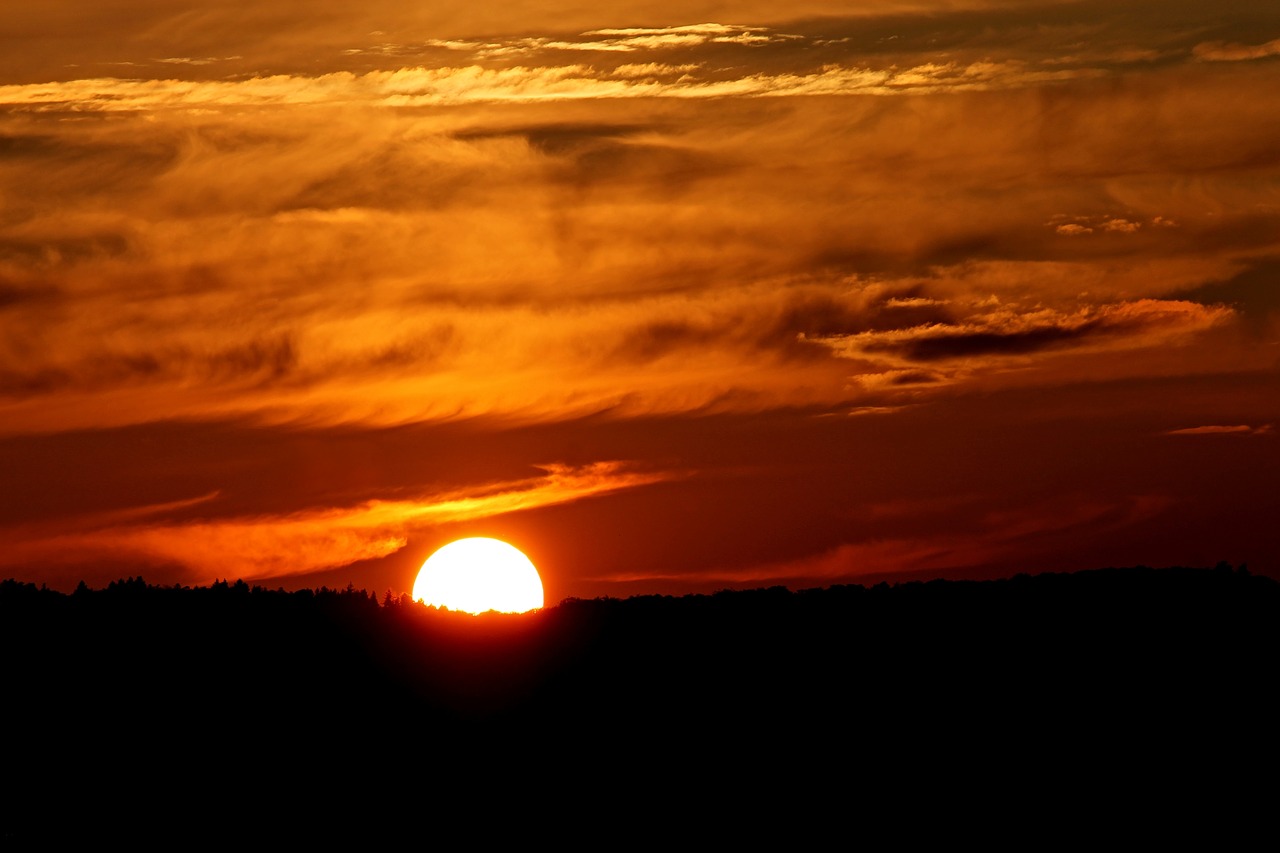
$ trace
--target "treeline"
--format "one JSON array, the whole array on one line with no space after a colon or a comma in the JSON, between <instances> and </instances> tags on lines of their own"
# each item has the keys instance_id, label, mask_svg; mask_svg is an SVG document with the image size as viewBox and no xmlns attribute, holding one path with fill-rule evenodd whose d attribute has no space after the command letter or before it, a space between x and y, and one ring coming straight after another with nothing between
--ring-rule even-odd
<instances>
[{"instance_id":1,"label":"treeline","mask_svg":"<svg viewBox=\"0 0 1280 853\"><path fill-rule=\"evenodd\" d=\"M377 595L357 588L286 591L223 581L207 587L153 586L136 577L66 594L11 580L0 582L0 614L11 685L24 684L41 720L94 706L97 718L149 712L163 721L190 720L266 731L290 714L347 719L433 716L458 721L515 714L592 727L624 716L663 720L675 706L686 720L740 709L767 709L774 717L831 716L892 712L894 721L929 713L917 705L1040 690L1134 692L1134 684L1175 691L1177 683L1205 685L1276 661L1280 584L1224 563L1213 569L1139 567L972 582L934 581L789 591L782 587L699 595L565 601L536 613L477 617L426 607L403 595Z\"/></svg>"},{"instance_id":2,"label":"treeline","mask_svg":"<svg viewBox=\"0 0 1280 853\"><path fill-rule=\"evenodd\" d=\"M667 786L734 785L770 773L875 772L896 779L914 763L960 765L1022 756L1072 766L1117 750L1152 767L1259 748L1257 736L1274 728L1269 711L1280 646L1280 583L1222 563L1217 568L1113 569L978 582L933 581L790 591L781 587L700 595L571 600L522 616L456 614L354 588L286 591L220 581L208 587L151 586L138 577L66 594L11 580L0 582L0 620L8 768L33 786L110 786L111 768L146 765L148 772L200 790L229 774L256 792L283 782L306 788L336 773L374 781L413 767L480 785L484 767L503 766L527 783L552 768L626 787L672 766L685 768Z\"/></svg>"}]
</instances>

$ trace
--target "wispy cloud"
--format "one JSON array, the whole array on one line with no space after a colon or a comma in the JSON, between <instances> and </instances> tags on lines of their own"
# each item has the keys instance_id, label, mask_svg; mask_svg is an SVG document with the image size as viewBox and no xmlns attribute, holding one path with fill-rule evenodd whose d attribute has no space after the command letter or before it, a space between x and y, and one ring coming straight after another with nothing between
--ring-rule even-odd
<instances>
[{"instance_id":1,"label":"wispy cloud","mask_svg":"<svg viewBox=\"0 0 1280 853\"><path fill-rule=\"evenodd\" d=\"M1163 433L1164 435L1175 436L1237 435L1254 436L1272 435L1274 431L1274 425L1269 423L1257 426L1245 425L1208 425L1170 430Z\"/></svg>"},{"instance_id":2,"label":"wispy cloud","mask_svg":"<svg viewBox=\"0 0 1280 853\"><path fill-rule=\"evenodd\" d=\"M1171 336L1205 330L1230 318L1233 312L1227 308L1173 300L1142 300L1134 302L1084 307L1070 313L1048 308L1026 311L1006 308L986 313L974 313L961 322L935 323L907 328L826 337L818 339L845 358L889 358L901 365L972 359L1018 357L1049 350L1093 346L1125 348L1150 346Z\"/></svg>"},{"instance_id":3,"label":"wispy cloud","mask_svg":"<svg viewBox=\"0 0 1280 853\"><path fill-rule=\"evenodd\" d=\"M367 501L353 506L312 508L285 514L247 517L163 519L167 515L212 501L213 495L167 504L91 516L53 526L0 528L1 563L17 567L30 560L51 561L84 560L99 556L133 559L140 563L183 566L186 582L205 583L221 577L274 577L318 571L391 554L404 547L413 533L428 528L586 499L670 479L674 473L643 470L621 462L601 462L583 466L545 465L541 475L520 481L493 483L448 493L428 493L405 499Z\"/></svg>"},{"instance_id":4,"label":"wispy cloud","mask_svg":"<svg viewBox=\"0 0 1280 853\"><path fill-rule=\"evenodd\" d=\"M0 103L12 109L50 109L100 112L227 107L365 104L371 106L399 107L481 103L528 103L561 100L656 98L793 97L823 95L889 95L907 93L976 91L1024 86L1075 79L1095 73L1085 69L1038 71L1019 63L926 66L902 70L833 65L813 73L752 74L728 79L697 79L688 67L677 80L640 79L581 64L559 66L488 68L477 65L439 68L416 67L364 73L338 72L312 77L281 75L236 81L88 79L46 84L0 86Z\"/></svg>"},{"instance_id":5,"label":"wispy cloud","mask_svg":"<svg viewBox=\"0 0 1280 853\"><path fill-rule=\"evenodd\" d=\"M230 56L228 57L203 57L199 58L187 57L174 57L160 58L154 61L165 64L178 65L207 65L219 62L241 59L243 57L237 56Z\"/></svg>"},{"instance_id":6,"label":"wispy cloud","mask_svg":"<svg viewBox=\"0 0 1280 853\"><path fill-rule=\"evenodd\" d=\"M1253 45L1216 41L1198 43L1193 50L1194 56L1202 60L1215 61L1242 61L1267 58L1273 56L1280 55L1280 39L1275 39L1264 43Z\"/></svg>"},{"instance_id":7,"label":"wispy cloud","mask_svg":"<svg viewBox=\"0 0 1280 853\"><path fill-rule=\"evenodd\" d=\"M691 34L707 36L718 36L732 34L739 32L756 32L767 31L766 27L741 27L716 23L696 24L647 28L641 27L619 28L607 28L588 31L585 35L600 35L629 37L636 36L680 34Z\"/></svg>"}]
</instances>

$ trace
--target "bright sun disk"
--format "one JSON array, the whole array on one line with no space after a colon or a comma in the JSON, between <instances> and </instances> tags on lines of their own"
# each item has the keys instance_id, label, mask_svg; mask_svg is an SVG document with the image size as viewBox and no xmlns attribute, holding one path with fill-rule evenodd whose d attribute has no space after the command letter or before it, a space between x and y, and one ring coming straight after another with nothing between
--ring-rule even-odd
<instances>
[{"instance_id":1,"label":"bright sun disk","mask_svg":"<svg viewBox=\"0 0 1280 853\"><path fill-rule=\"evenodd\" d=\"M507 543L491 538L477 537L458 540L444 546L430 556L419 571L413 587L413 598L429 605L473 613L492 611L519 613L543 607L544 597L541 579L534 565L521 551Z\"/></svg>"}]
</instances>

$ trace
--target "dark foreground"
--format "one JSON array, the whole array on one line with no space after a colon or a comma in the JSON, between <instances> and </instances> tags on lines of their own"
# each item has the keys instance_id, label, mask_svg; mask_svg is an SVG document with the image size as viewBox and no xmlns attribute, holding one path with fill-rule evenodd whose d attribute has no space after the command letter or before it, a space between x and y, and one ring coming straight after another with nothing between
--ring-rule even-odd
<instances>
[{"instance_id":1,"label":"dark foreground","mask_svg":"<svg viewBox=\"0 0 1280 853\"><path fill-rule=\"evenodd\" d=\"M1032 814L1054 823L1058 837L1108 815L1145 815L1172 832L1213 825L1219 843L1245 824L1254 804L1275 802L1280 584L1224 565L1216 569L1117 569L976 583L940 582L788 592L782 588L679 598L569 601L530 615L473 617L431 610L404 600L379 602L357 590L287 593L235 584L193 589L149 587L140 580L64 595L9 581L0 584L4 661L4 836L23 847L71 835L143 836L164 826L174 842L250 831L372 834L392 828L424 841L445 824L520 837L520 814L538 825L589 827L607 816L627 823L626 836L697 819L721 837L779 832L801 847L807 831L926 809L955 833L1008 831Z\"/></svg>"}]
</instances>

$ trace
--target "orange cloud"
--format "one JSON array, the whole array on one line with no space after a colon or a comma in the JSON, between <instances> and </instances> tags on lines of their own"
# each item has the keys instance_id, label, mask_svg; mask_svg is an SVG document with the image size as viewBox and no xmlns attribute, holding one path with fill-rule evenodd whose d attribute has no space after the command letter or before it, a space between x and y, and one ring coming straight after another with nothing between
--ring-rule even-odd
<instances>
[{"instance_id":1,"label":"orange cloud","mask_svg":"<svg viewBox=\"0 0 1280 853\"><path fill-rule=\"evenodd\" d=\"M1198 43L1193 50L1194 56L1202 60L1215 61L1241 61L1265 58L1271 56L1280 55L1280 39L1275 39L1268 42L1256 45L1249 45L1237 43L1230 43L1219 41Z\"/></svg>"},{"instance_id":2,"label":"orange cloud","mask_svg":"<svg viewBox=\"0 0 1280 853\"><path fill-rule=\"evenodd\" d=\"M1229 308L1170 300L1142 300L1134 302L1085 307L1069 313L1045 308L1023 311L1008 306L996 311L975 313L960 321L828 337L818 339L845 358L884 359L898 367L919 363L1017 358L1046 351L1069 348L1133 348L1153 346L1172 337L1200 332L1226 321L1234 314Z\"/></svg>"},{"instance_id":3,"label":"orange cloud","mask_svg":"<svg viewBox=\"0 0 1280 853\"><path fill-rule=\"evenodd\" d=\"M519 67L458 57L458 52L553 37L437 28L439 67L402 59L413 40L378 36L393 64L178 80L200 68L165 64L158 79L91 78L0 86L0 192L22 204L0 227L0 432L41 432L178 418L245 417L273 423L402 423L492 414L523 419L799 407L878 409L968 380L987 368L1017 367L1022 376L1056 382L1065 353L1143 350L1154 374L1185 369L1176 352L1158 353L1157 342L1190 341L1235 321L1227 309L1181 301L1180 294L1248 269L1275 232L1268 191L1279 112L1264 92L1265 68L1241 67L1224 81L1194 63L1154 67L1116 87L1089 83L1105 66L1044 69L1033 46L1014 40L997 52L958 49L944 61L904 34L870 51L807 31L802 47L742 48L731 68L698 51L631 53L627 64L558 63L548 50ZM645 26L578 28L581 38L782 36L783 29L717 24L667 26L644 17ZM1224 370L1257 363L1259 354L1215 345L1211 358ZM155 56L232 57L238 52L211 46ZM1093 375L1110 375L1121 366L1092 364ZM805 59L817 45L839 52Z\"/></svg>"},{"instance_id":4,"label":"orange cloud","mask_svg":"<svg viewBox=\"0 0 1280 853\"><path fill-rule=\"evenodd\" d=\"M1168 431L1162 434L1173 436L1230 435L1248 435L1255 436L1272 434L1274 430L1273 424L1264 424L1259 426L1241 425L1209 425L1178 429Z\"/></svg>"},{"instance_id":5,"label":"orange cloud","mask_svg":"<svg viewBox=\"0 0 1280 853\"><path fill-rule=\"evenodd\" d=\"M888 95L905 92L956 92L1018 87L1079 78L1096 73L1084 69L1036 71L1017 63L925 66L902 70L831 66L813 74L757 74L726 80L697 80L688 73L678 79L662 81L651 77L624 79L586 65L486 68L478 65L440 68L412 67L357 75L344 71L310 77L279 75L237 81L143 80L99 78L44 84L0 86L0 102L14 109L116 112L358 104L375 107L403 108L478 103L523 103L589 99L766 97L832 95ZM561 46L582 50L628 50L626 46L598 43ZM649 39L702 39L698 36L654 36Z\"/></svg>"},{"instance_id":6,"label":"orange cloud","mask_svg":"<svg viewBox=\"0 0 1280 853\"><path fill-rule=\"evenodd\" d=\"M312 572L389 555L404 547L412 534L431 527L581 500L670 479L674 474L638 470L621 462L602 462L579 467L546 465L542 476L521 481L496 483L452 493L421 495L411 499L374 500L347 507L314 508L281 515L164 521L159 516L210 501L214 496L58 522L58 526L0 528L0 562L15 567L33 561L50 562L86 560L104 556L135 560L142 564L181 565L187 583L204 583L226 577L274 577ZM70 526L78 532L63 533Z\"/></svg>"}]
</instances>

